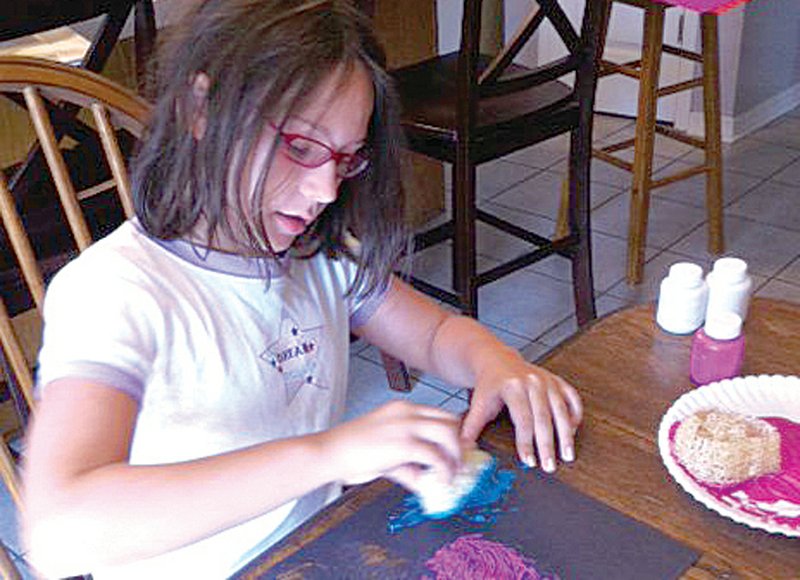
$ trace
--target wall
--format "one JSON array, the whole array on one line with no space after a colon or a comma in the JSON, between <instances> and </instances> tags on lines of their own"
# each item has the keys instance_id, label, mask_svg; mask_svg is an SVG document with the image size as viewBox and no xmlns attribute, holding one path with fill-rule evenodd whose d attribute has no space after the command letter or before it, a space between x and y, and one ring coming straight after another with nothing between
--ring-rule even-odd
<instances>
[{"instance_id":1,"label":"wall","mask_svg":"<svg viewBox=\"0 0 800 580\"><path fill-rule=\"evenodd\" d=\"M723 141L732 142L758 129L776 118L800 105L800 11L796 0L754 0L721 15L719 19L720 69L720 87ZM691 118L687 130L702 135L702 97L697 93L693 98Z\"/></svg>"},{"instance_id":2,"label":"wall","mask_svg":"<svg viewBox=\"0 0 800 580\"><path fill-rule=\"evenodd\" d=\"M436 4L437 36L438 53L443 54L458 51L460 44L461 29L463 10L463 0L439 0ZM481 50L488 53L493 53L499 48L504 31L503 25L505 12L505 21L508 25L508 15L509 5L515 6L520 0L512 2L503 2L503 0L485 0L482 9L482 41Z\"/></svg>"},{"instance_id":3,"label":"wall","mask_svg":"<svg viewBox=\"0 0 800 580\"><path fill-rule=\"evenodd\" d=\"M721 110L723 117L733 118L735 111L736 86L738 81L741 41L744 24L744 7L743 5L718 17L720 64L720 90ZM693 104L695 110L702 111L702 97L698 90ZM700 66L697 73L701 73ZM699 38L697 44L699 50Z\"/></svg>"},{"instance_id":4,"label":"wall","mask_svg":"<svg viewBox=\"0 0 800 580\"><path fill-rule=\"evenodd\" d=\"M753 0L745 9L738 79L736 89L736 101L734 111L736 115L746 113L769 99L773 99L788 91L796 90L800 82L800 7L797 0Z\"/></svg>"}]
</instances>

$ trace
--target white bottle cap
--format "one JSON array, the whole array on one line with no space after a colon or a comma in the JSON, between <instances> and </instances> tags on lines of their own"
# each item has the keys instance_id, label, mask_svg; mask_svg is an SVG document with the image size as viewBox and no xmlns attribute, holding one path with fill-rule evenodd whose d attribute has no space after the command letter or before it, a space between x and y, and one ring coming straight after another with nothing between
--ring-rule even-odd
<instances>
[{"instance_id":1,"label":"white bottle cap","mask_svg":"<svg viewBox=\"0 0 800 580\"><path fill-rule=\"evenodd\" d=\"M733 312L727 311L720 311L709 314L705 322L704 330L705 334L711 338L718 340L729 340L737 338L741 334L742 322L742 317Z\"/></svg>"},{"instance_id":2,"label":"white bottle cap","mask_svg":"<svg viewBox=\"0 0 800 580\"><path fill-rule=\"evenodd\" d=\"M733 257L724 257L718 259L714 262L711 274L728 283L738 283L744 280L747 273L747 265L745 261L739 258Z\"/></svg>"},{"instance_id":3,"label":"white bottle cap","mask_svg":"<svg viewBox=\"0 0 800 580\"><path fill-rule=\"evenodd\" d=\"M677 262L670 266L668 275L670 280L683 287L692 288L702 285L703 280L703 273L702 269L699 265L689 262Z\"/></svg>"}]
</instances>

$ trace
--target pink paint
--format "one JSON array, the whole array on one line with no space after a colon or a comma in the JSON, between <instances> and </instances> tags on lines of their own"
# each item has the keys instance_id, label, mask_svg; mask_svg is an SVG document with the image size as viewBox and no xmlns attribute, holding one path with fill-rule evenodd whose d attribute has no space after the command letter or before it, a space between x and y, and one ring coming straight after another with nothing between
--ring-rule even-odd
<instances>
[{"instance_id":1,"label":"pink paint","mask_svg":"<svg viewBox=\"0 0 800 580\"><path fill-rule=\"evenodd\" d=\"M781 439L781 472L766 475L733 485L725 486L714 486L698 481L687 471L688 476L718 501L738 511L752 515L767 523L781 525L793 530L800 530L800 425L786 419L774 417L764 419L778 429ZM671 426L670 441L674 445L674 438L679 422ZM677 461L673 446L672 455Z\"/></svg>"},{"instance_id":2,"label":"pink paint","mask_svg":"<svg viewBox=\"0 0 800 580\"><path fill-rule=\"evenodd\" d=\"M461 580L465 578L503 580L543 580L557 578L553 576L540 574L534 566L534 562L501 543L484 539L481 534L467 534L442 547L426 562L426 566L435 574L435 580Z\"/></svg>"},{"instance_id":3,"label":"pink paint","mask_svg":"<svg viewBox=\"0 0 800 580\"><path fill-rule=\"evenodd\" d=\"M683 7L697 12L706 13L721 14L733 8L738 5L748 2L750 0L658 0L660 3Z\"/></svg>"}]
</instances>

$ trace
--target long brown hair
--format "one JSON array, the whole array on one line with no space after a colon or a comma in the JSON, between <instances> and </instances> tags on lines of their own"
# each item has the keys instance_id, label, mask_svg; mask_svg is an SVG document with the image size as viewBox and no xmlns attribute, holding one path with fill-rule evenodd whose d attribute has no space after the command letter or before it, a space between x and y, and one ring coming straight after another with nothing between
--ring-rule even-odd
<instances>
[{"instance_id":1,"label":"long brown hair","mask_svg":"<svg viewBox=\"0 0 800 580\"><path fill-rule=\"evenodd\" d=\"M335 70L362 65L372 81L375 97L367 140L372 153L370 168L359 177L342 182L337 200L328 206L310 229L295 242L292 252L306 258L322 250L332 256L351 255L359 265L354 286L368 292L384 285L408 239L402 225L402 190L399 155L401 139L396 98L385 68L385 56L368 19L346 1L270 0L204 0L170 33L157 58L158 98L151 124L131 167L137 218L149 234L165 240L189 235L202 218L206 224L209 246L217 229L245 245L250 255L273 257L262 220L249 220L246 215L260 215L264 188L257 186L248 211L225 195L228 183L240 183L245 162L256 145L266 119L282 119L301 109ZM206 125L202 140L193 136L192 125L197 114L192 95L192 83L200 72L211 80L203 105ZM348 231L354 234L362 244L355 255L347 249ZM263 185L269 163L258 180Z\"/></svg>"}]
</instances>

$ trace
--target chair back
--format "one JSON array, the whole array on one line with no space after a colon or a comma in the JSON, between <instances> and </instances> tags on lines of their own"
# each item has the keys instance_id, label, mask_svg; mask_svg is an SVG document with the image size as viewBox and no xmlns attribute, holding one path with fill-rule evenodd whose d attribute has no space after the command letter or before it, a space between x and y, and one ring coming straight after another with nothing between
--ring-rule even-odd
<instances>
[{"instance_id":1,"label":"chair back","mask_svg":"<svg viewBox=\"0 0 800 580\"><path fill-rule=\"evenodd\" d=\"M584 80L588 75L580 73L595 67L594 56L598 36L593 32L602 21L606 3L587 2L579 35L557 0L537 0L512 36L503 45L497 55L485 55L481 53L483 0L464 0L458 68L459 115L461 127L474 123L479 100L506 95L544 85L573 73L577 73L572 96L577 98L589 91L594 92L594 83L592 79ZM566 55L551 62L544 63L532 68L514 65L516 59L545 21L550 24L567 50Z\"/></svg>"},{"instance_id":2,"label":"chair back","mask_svg":"<svg viewBox=\"0 0 800 580\"><path fill-rule=\"evenodd\" d=\"M125 88L86 70L39 59L8 57L0 59L0 94L10 97L8 103L22 104L26 110L36 142L31 151L41 150L54 187L48 190L58 198L54 202L60 209L71 238L70 247L52 247L51 224L37 224L33 216L19 210L26 205L20 194L14 195L4 172L0 172L0 220L5 238L0 240L0 336L7 386L11 392L23 426L33 403L33 365L38 347L41 324L40 310L43 303L46 281L60 265L89 246L100 231L107 231L112 224L94 223L113 215L129 217L133 212L126 165L120 144L134 140L141 136L151 108L147 102ZM107 171L99 171L101 182L86 185L82 168L69 168L68 161L76 140L61 135L56 129L61 115L68 110L70 123L87 140L101 144L96 149L99 158L105 159ZM0 446L0 470L13 498L19 503L19 492L15 468L15 454L4 438ZM116 190L118 210L102 212L87 222L86 208L100 198L106 206ZM80 187L75 185L74 175L81 175Z\"/></svg>"},{"instance_id":3,"label":"chair back","mask_svg":"<svg viewBox=\"0 0 800 580\"><path fill-rule=\"evenodd\" d=\"M582 325L595 317L590 254L589 191L593 110L600 42L610 0L587 0L579 35L557 0L539 0L517 30L496 55L481 54L483 0L464 0L460 50L392 71L403 108L401 119L408 147L415 152L452 165L451 218L415 235L415 251L452 239L452 290L412 276L413 285L437 298L459 307L464 313L477 316L478 288L555 253L572 260L577 321ZM564 134L569 134L568 174L565 187L567 231L554 236L537 234L478 206L476 166ZM529 243L531 250L479 273L477 266L477 221ZM568 51L565 57L530 68L519 62L521 51L546 21L550 23Z\"/></svg>"}]
</instances>

